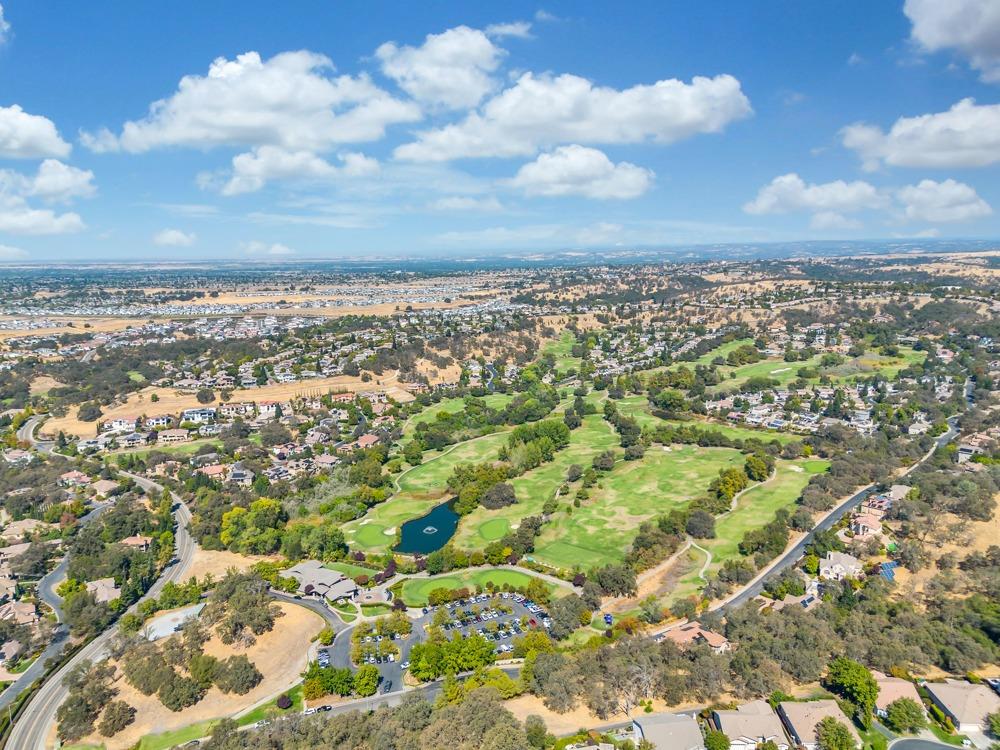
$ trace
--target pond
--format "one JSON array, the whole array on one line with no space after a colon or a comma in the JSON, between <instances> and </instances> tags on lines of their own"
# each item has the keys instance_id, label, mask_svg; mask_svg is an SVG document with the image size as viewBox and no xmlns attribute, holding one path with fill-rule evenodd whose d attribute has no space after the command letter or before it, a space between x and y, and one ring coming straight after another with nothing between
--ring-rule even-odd
<instances>
[{"instance_id":1,"label":"pond","mask_svg":"<svg viewBox=\"0 0 1000 750\"><path fill-rule=\"evenodd\" d=\"M459 517L450 506L449 502L434 507L428 514L404 523L401 527L401 541L393 550L397 552L412 554L416 553L427 554L441 548L451 539L458 525Z\"/></svg>"}]
</instances>

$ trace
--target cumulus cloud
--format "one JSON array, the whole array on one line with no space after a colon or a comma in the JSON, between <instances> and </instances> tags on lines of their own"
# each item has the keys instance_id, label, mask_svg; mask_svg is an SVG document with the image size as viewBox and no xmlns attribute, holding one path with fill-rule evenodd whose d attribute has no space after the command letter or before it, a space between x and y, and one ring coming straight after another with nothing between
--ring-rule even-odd
<instances>
[{"instance_id":1,"label":"cumulus cloud","mask_svg":"<svg viewBox=\"0 0 1000 750\"><path fill-rule=\"evenodd\" d=\"M524 191L527 195L560 196L576 195L599 199L631 199L643 194L652 186L654 176L651 171L627 162L613 163L602 151L574 144L560 147L549 153L543 153L534 161L522 166L509 184Z\"/></svg>"},{"instance_id":2,"label":"cumulus cloud","mask_svg":"<svg viewBox=\"0 0 1000 750\"><path fill-rule=\"evenodd\" d=\"M30 235L52 235L72 233L80 231L86 226L80 216L74 212L58 213L49 209L37 209L29 206L23 197L0 190L0 232Z\"/></svg>"},{"instance_id":3,"label":"cumulus cloud","mask_svg":"<svg viewBox=\"0 0 1000 750\"><path fill-rule=\"evenodd\" d=\"M888 201L873 185L864 181L847 182L839 180L821 184L807 184L797 173L790 173L775 178L759 191L755 199L744 205L743 210L751 214L777 214L801 211L807 211L829 215L826 220L833 220L831 215L884 207Z\"/></svg>"},{"instance_id":4,"label":"cumulus cloud","mask_svg":"<svg viewBox=\"0 0 1000 750\"><path fill-rule=\"evenodd\" d=\"M1000 5L994 0L906 0L903 11L912 23L911 37L925 50L931 52L949 49L955 50L968 59L973 68L979 70L984 81L994 83L1000 82Z\"/></svg>"},{"instance_id":5,"label":"cumulus cloud","mask_svg":"<svg viewBox=\"0 0 1000 750\"><path fill-rule=\"evenodd\" d=\"M181 230L171 228L162 230L153 237L153 241L155 245L165 247L189 247L195 243L197 236L193 233L187 233Z\"/></svg>"},{"instance_id":6,"label":"cumulus cloud","mask_svg":"<svg viewBox=\"0 0 1000 750\"><path fill-rule=\"evenodd\" d=\"M1000 104L978 106L973 99L967 98L957 102L949 111L897 119L887 134L876 126L858 122L841 130L842 144L858 153L866 170L873 171L883 164L907 167L956 168L988 166L1000 161Z\"/></svg>"},{"instance_id":7,"label":"cumulus cloud","mask_svg":"<svg viewBox=\"0 0 1000 750\"><path fill-rule=\"evenodd\" d=\"M458 196L446 196L431 202L428 206L431 210L442 211L469 212L494 212L502 210L503 206L497 198L493 196L486 197Z\"/></svg>"},{"instance_id":8,"label":"cumulus cloud","mask_svg":"<svg viewBox=\"0 0 1000 750\"><path fill-rule=\"evenodd\" d=\"M497 86L492 74L499 66L505 51L495 45L484 31L460 26L438 34L429 34L421 47L399 46L391 42L380 45L375 54L384 74L395 81L406 92L419 101L455 109L472 107L478 104L484 96Z\"/></svg>"},{"instance_id":9,"label":"cumulus cloud","mask_svg":"<svg viewBox=\"0 0 1000 750\"><path fill-rule=\"evenodd\" d=\"M242 244L242 248L247 254L256 255L284 256L291 255L295 253L293 249L280 243L268 243L257 241L250 241Z\"/></svg>"},{"instance_id":10,"label":"cumulus cloud","mask_svg":"<svg viewBox=\"0 0 1000 750\"><path fill-rule=\"evenodd\" d=\"M36 174L28 176L7 170L0 170L0 186L24 196L40 198L48 203L68 202L76 198L92 197L96 191L93 172L72 167L54 159L46 159L40 164Z\"/></svg>"},{"instance_id":11,"label":"cumulus cloud","mask_svg":"<svg viewBox=\"0 0 1000 750\"><path fill-rule=\"evenodd\" d=\"M992 208L981 198L971 186L949 179L940 182L926 179L915 185L906 186L898 191L897 196L902 205L903 213L907 220L932 223L941 222L959 222L981 218L993 214Z\"/></svg>"},{"instance_id":12,"label":"cumulus cloud","mask_svg":"<svg viewBox=\"0 0 1000 750\"><path fill-rule=\"evenodd\" d=\"M396 99L375 85L366 74L331 76L332 62L325 56L307 51L284 52L264 61L258 53L250 51L231 60L219 57L212 63L206 75L189 75L182 78L174 95L153 103L145 119L126 122L118 136L106 130L83 134L82 142L94 151L122 150L139 153L162 147L179 146L202 148L225 145L250 146L274 145L289 151L321 151L337 144L378 140L390 124L415 121L421 117L418 105Z\"/></svg>"},{"instance_id":13,"label":"cumulus cloud","mask_svg":"<svg viewBox=\"0 0 1000 750\"><path fill-rule=\"evenodd\" d=\"M420 133L416 141L398 147L395 152L398 158L417 161L440 161L470 157L509 157L534 155L540 148L570 143L598 144L655 142L669 143L701 133L719 132L732 122L750 115L752 110L738 80L732 76L696 77L689 84L675 79L659 81L651 85L639 85L623 90L597 86L585 78L567 74L557 76L524 73L514 85L487 101L480 111L473 112L460 122Z\"/></svg>"},{"instance_id":14,"label":"cumulus cloud","mask_svg":"<svg viewBox=\"0 0 1000 750\"><path fill-rule=\"evenodd\" d=\"M992 208L968 185L949 179L939 182L929 179L894 190L877 188L865 181L845 182L840 180L821 184L806 184L795 172L775 178L760 190L755 198L742 207L745 212L758 215L803 212L812 213L810 227L820 230L857 229L862 224L848 215L876 209L896 222L958 222L978 219L992 214Z\"/></svg>"},{"instance_id":15,"label":"cumulus cloud","mask_svg":"<svg viewBox=\"0 0 1000 750\"><path fill-rule=\"evenodd\" d=\"M30 158L65 157L71 152L71 146L61 138L54 123L46 117L27 113L17 104L6 107L0 106L0 158Z\"/></svg>"},{"instance_id":16,"label":"cumulus cloud","mask_svg":"<svg viewBox=\"0 0 1000 750\"><path fill-rule=\"evenodd\" d=\"M332 179L339 176L353 177L373 175L380 170L376 160L359 153L348 153L341 156L342 166L338 167L310 151L290 151L274 146L261 146L248 153L240 154L233 158L231 178L220 188L223 195L235 195L260 190L267 182L275 180L294 180L303 181ZM206 184L211 185L211 179Z\"/></svg>"}]
</instances>

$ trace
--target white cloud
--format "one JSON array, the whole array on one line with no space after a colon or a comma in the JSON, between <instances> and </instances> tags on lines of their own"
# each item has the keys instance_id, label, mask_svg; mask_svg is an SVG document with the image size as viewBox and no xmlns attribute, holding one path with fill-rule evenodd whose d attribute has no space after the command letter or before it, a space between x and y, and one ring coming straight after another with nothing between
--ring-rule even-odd
<instances>
[{"instance_id":1,"label":"white cloud","mask_svg":"<svg viewBox=\"0 0 1000 750\"><path fill-rule=\"evenodd\" d=\"M168 247L189 247L195 243L197 236L193 233L187 233L178 229L164 229L157 233L153 238L154 245Z\"/></svg>"},{"instance_id":2,"label":"white cloud","mask_svg":"<svg viewBox=\"0 0 1000 750\"><path fill-rule=\"evenodd\" d=\"M1 3L0 6L0 44L6 43L11 27L4 17L4 9Z\"/></svg>"},{"instance_id":3,"label":"white cloud","mask_svg":"<svg viewBox=\"0 0 1000 750\"><path fill-rule=\"evenodd\" d=\"M324 150L336 144L378 140L390 124L419 120L420 112L417 104L398 100L376 86L367 75L334 77L329 74L333 66L328 57L307 51L284 52L264 61L257 52L247 52L232 60L218 58L212 63L206 75L185 75L173 96L153 103L145 119L126 122L118 136L104 130L94 134L83 134L83 143L95 151L122 150L138 153L162 147L177 146L204 148L223 145L250 146L274 145L289 151Z\"/></svg>"},{"instance_id":4,"label":"white cloud","mask_svg":"<svg viewBox=\"0 0 1000 750\"><path fill-rule=\"evenodd\" d=\"M294 250L280 243L276 243L270 244L258 241L251 241L242 244L242 248L247 254L256 255L285 256L295 254Z\"/></svg>"},{"instance_id":5,"label":"white cloud","mask_svg":"<svg viewBox=\"0 0 1000 750\"><path fill-rule=\"evenodd\" d=\"M866 62L864 57L860 54L856 52L852 52L852 54L848 57L847 64L853 67L862 65Z\"/></svg>"},{"instance_id":6,"label":"white cloud","mask_svg":"<svg viewBox=\"0 0 1000 750\"><path fill-rule=\"evenodd\" d=\"M799 211L810 211L819 214L838 214L885 207L887 200L874 186L864 181L847 182L839 180L821 184L807 184L796 173L790 173L775 178L759 191L755 199L744 205L743 210L751 214L778 214Z\"/></svg>"},{"instance_id":7,"label":"white cloud","mask_svg":"<svg viewBox=\"0 0 1000 750\"><path fill-rule=\"evenodd\" d=\"M71 146L62 139L52 121L45 117L27 113L17 104L7 107L0 106L0 158L28 158L65 157L71 152Z\"/></svg>"},{"instance_id":8,"label":"white cloud","mask_svg":"<svg viewBox=\"0 0 1000 750\"><path fill-rule=\"evenodd\" d=\"M50 235L71 233L81 231L85 226L79 214L69 212L60 214L48 209L37 209L30 207L22 197L0 190L0 231L15 234L40 235Z\"/></svg>"},{"instance_id":9,"label":"white cloud","mask_svg":"<svg viewBox=\"0 0 1000 750\"><path fill-rule=\"evenodd\" d=\"M488 25L484 30L487 35L494 38L512 37L521 38L530 38L532 25L528 22L522 21L517 22L501 23Z\"/></svg>"},{"instance_id":10,"label":"white cloud","mask_svg":"<svg viewBox=\"0 0 1000 750\"><path fill-rule=\"evenodd\" d=\"M30 178L23 178L22 192L28 196L38 197L48 202L67 202L75 198L84 198L93 196L96 192L96 187L93 182L94 176L93 172L72 167L54 159L46 159L41 163L35 176ZM0 182L4 179L0 172Z\"/></svg>"},{"instance_id":11,"label":"white cloud","mask_svg":"<svg viewBox=\"0 0 1000 750\"><path fill-rule=\"evenodd\" d=\"M727 74L712 78L695 77L690 84L674 79L622 90L596 86L586 79L569 74L556 76L526 73L512 86L486 102L481 111L470 113L462 122L419 133L417 141L397 147L395 153L398 158L419 161L439 161L469 157L508 157L533 155L539 148L569 143L638 143L648 141L668 143L701 133L718 132L731 122L749 116L752 111L738 80Z\"/></svg>"},{"instance_id":12,"label":"white cloud","mask_svg":"<svg viewBox=\"0 0 1000 750\"><path fill-rule=\"evenodd\" d=\"M925 179L915 185L906 186L897 192L897 197L903 207L903 214L907 220L922 222L957 222L971 220L991 215L993 209L968 185L949 178L941 182Z\"/></svg>"},{"instance_id":13,"label":"white cloud","mask_svg":"<svg viewBox=\"0 0 1000 750\"><path fill-rule=\"evenodd\" d=\"M273 146L261 146L248 153L238 155L232 159L232 176L221 188L223 195L235 195L260 190L267 182L275 180L295 180L299 181L326 180L341 176L352 177L367 176L377 173L379 169L378 161L359 153L350 153L340 156L343 166L337 167L314 153L305 150L292 152ZM210 187L211 181L202 181Z\"/></svg>"},{"instance_id":14,"label":"white cloud","mask_svg":"<svg viewBox=\"0 0 1000 750\"><path fill-rule=\"evenodd\" d=\"M447 196L429 203L428 208L438 211L473 212L494 212L503 210L503 206L497 198L493 196L479 198L468 196Z\"/></svg>"},{"instance_id":15,"label":"white cloud","mask_svg":"<svg viewBox=\"0 0 1000 750\"><path fill-rule=\"evenodd\" d=\"M843 144L858 153L866 170L873 171L882 163L892 166L946 168L980 167L1000 162L1000 104L978 106L972 98L958 101L949 111L897 119L888 133L873 125L858 123L845 127L841 132Z\"/></svg>"},{"instance_id":16,"label":"white cloud","mask_svg":"<svg viewBox=\"0 0 1000 750\"><path fill-rule=\"evenodd\" d=\"M651 171L627 162L613 163L602 151L574 144L560 147L549 153L543 153L534 161L522 166L509 184L524 191L527 195L558 196L576 195L599 199L631 199L643 194L652 186L654 176Z\"/></svg>"},{"instance_id":17,"label":"white cloud","mask_svg":"<svg viewBox=\"0 0 1000 750\"><path fill-rule=\"evenodd\" d=\"M1000 5L994 0L906 0L903 11L912 23L911 37L927 51L932 52L953 48L968 59L972 67L980 71L982 79L987 82L1000 82Z\"/></svg>"},{"instance_id":18,"label":"white cloud","mask_svg":"<svg viewBox=\"0 0 1000 750\"><path fill-rule=\"evenodd\" d=\"M26 257L27 253L22 249L15 247L0 244L0 261L4 260L8 260ZM0 15L2 15L2 8L0 8Z\"/></svg>"},{"instance_id":19,"label":"white cloud","mask_svg":"<svg viewBox=\"0 0 1000 750\"><path fill-rule=\"evenodd\" d=\"M399 46L391 42L380 45L375 54L381 63L383 73L397 82L402 89L419 101L456 109L472 107L478 104L484 96L497 86L492 74L499 66L504 51L495 45L483 31L462 26L437 34L429 34L421 47Z\"/></svg>"}]
</instances>

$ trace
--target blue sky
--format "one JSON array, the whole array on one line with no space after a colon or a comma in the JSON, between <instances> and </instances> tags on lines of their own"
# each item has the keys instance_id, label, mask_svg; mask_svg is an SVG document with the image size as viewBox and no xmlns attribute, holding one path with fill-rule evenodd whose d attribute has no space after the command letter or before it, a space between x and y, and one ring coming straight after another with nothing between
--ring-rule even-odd
<instances>
[{"instance_id":1,"label":"blue sky","mask_svg":"<svg viewBox=\"0 0 1000 750\"><path fill-rule=\"evenodd\" d=\"M996 0L788 2L485 3L210 2L135 3L3 0L0 40L0 260L42 260L362 257L706 243L909 237L996 237L1000 228L1000 4Z\"/></svg>"}]
</instances>

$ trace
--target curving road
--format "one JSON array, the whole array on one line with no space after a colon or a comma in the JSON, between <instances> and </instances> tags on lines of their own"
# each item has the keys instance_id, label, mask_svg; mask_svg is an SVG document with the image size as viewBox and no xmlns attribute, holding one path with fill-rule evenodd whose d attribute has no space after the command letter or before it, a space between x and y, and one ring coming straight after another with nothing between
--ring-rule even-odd
<instances>
[{"instance_id":1,"label":"curving road","mask_svg":"<svg viewBox=\"0 0 1000 750\"><path fill-rule=\"evenodd\" d=\"M67 696L67 691L63 685L63 679L69 670L84 660L96 661L104 657L108 644L116 631L114 624L86 645L43 684L14 725L8 739L6 747L12 750L44 750L58 707ZM174 493L174 516L177 526L175 534L175 558L139 602L158 596L167 581L177 583L183 581L191 564L196 545L187 528L191 518L189 510L180 498ZM120 471L120 473L131 478L145 490L163 491L162 485L138 475ZM127 610L131 612L137 608L138 602Z\"/></svg>"},{"instance_id":2,"label":"curving road","mask_svg":"<svg viewBox=\"0 0 1000 750\"><path fill-rule=\"evenodd\" d=\"M17 431L17 440L23 442L28 443L31 447L40 452L45 453L51 452L54 446L54 441L45 441L36 439L35 434L37 428L46 417L48 415L35 415L28 418Z\"/></svg>"},{"instance_id":3,"label":"curving road","mask_svg":"<svg viewBox=\"0 0 1000 750\"><path fill-rule=\"evenodd\" d=\"M765 579L793 565L805 554L805 550L817 532L828 530L849 512L856 507L875 490L875 485L869 485L856 493L828 514L799 542L737 594L712 608L712 610L736 608L760 594L763 590ZM949 442L958 435L957 423L958 415L948 418L949 429L937 438L932 449L900 475L900 479L910 474L930 458L938 448Z\"/></svg>"}]
</instances>

